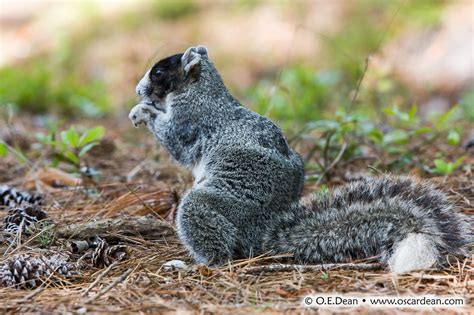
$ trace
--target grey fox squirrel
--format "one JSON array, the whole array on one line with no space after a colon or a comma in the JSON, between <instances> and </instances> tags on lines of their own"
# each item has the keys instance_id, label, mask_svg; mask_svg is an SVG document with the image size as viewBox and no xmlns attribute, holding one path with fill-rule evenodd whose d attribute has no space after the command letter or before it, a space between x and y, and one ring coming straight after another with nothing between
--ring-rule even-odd
<instances>
[{"instance_id":1,"label":"grey fox squirrel","mask_svg":"<svg viewBox=\"0 0 474 315\"><path fill-rule=\"evenodd\" d=\"M180 239L196 262L211 265L219 265L236 258L250 257L263 253L275 254L290 253L299 261L306 263L344 262L376 256L394 272L399 273L428 268L443 263L447 253L458 256L467 254L466 246L472 239L472 228L464 216L456 212L443 193L434 189L428 182L420 182L408 177L395 177L367 178L336 189L323 196L314 196L300 202L304 178L302 158L290 148L282 132L272 121L253 112L243 106L231 95L210 59L205 46L197 46L157 62L142 78L135 89L141 101L128 114L135 127L145 124L160 143L177 162L192 170L195 180L192 188L184 194L177 211L177 231Z\"/></svg>"}]
</instances>

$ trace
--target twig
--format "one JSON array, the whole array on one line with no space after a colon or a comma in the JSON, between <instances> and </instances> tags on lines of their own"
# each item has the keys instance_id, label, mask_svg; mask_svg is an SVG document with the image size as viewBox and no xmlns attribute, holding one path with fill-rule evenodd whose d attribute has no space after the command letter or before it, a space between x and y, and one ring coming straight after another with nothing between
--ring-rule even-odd
<instances>
[{"instance_id":1,"label":"twig","mask_svg":"<svg viewBox=\"0 0 474 315\"><path fill-rule=\"evenodd\" d=\"M323 157L324 167L327 168L328 164L328 152L330 145L331 140L336 131L333 130L332 129L326 137L325 145L323 151Z\"/></svg>"},{"instance_id":2,"label":"twig","mask_svg":"<svg viewBox=\"0 0 474 315\"><path fill-rule=\"evenodd\" d=\"M404 5L406 0L402 0L396 11L388 25L380 37L376 46L376 49L373 51L377 51L381 45L389 30L395 21L395 20L401 9ZM360 88L363 81L366 73L368 69L370 56L365 57L365 64L363 72L357 83L356 89L353 97L351 101L351 108L355 103L359 94Z\"/></svg>"},{"instance_id":3,"label":"twig","mask_svg":"<svg viewBox=\"0 0 474 315\"><path fill-rule=\"evenodd\" d=\"M306 124L305 126L295 133L292 137L288 139L288 143L292 146L295 146L297 144L297 140L300 140L301 136L302 135L306 132L307 128Z\"/></svg>"},{"instance_id":4,"label":"twig","mask_svg":"<svg viewBox=\"0 0 474 315\"><path fill-rule=\"evenodd\" d=\"M351 158L346 161L344 161L342 165L348 165L354 162L362 160L362 161L366 160L368 161L372 160L376 160L379 158L376 156L356 156L352 158Z\"/></svg>"},{"instance_id":5,"label":"twig","mask_svg":"<svg viewBox=\"0 0 474 315\"><path fill-rule=\"evenodd\" d=\"M90 303L94 301L105 294L118 284L124 281L130 274L130 273L135 269L131 268L129 269L119 277L117 278L109 285L102 290L96 295L88 299L83 303L86 304Z\"/></svg>"},{"instance_id":6,"label":"twig","mask_svg":"<svg viewBox=\"0 0 474 315\"><path fill-rule=\"evenodd\" d=\"M84 291L81 295L83 297L87 296L91 289L95 287L104 277L104 276L108 274L110 270L118 264L118 261L115 261L104 270L90 286L85 290Z\"/></svg>"},{"instance_id":7,"label":"twig","mask_svg":"<svg viewBox=\"0 0 474 315\"><path fill-rule=\"evenodd\" d=\"M317 182L317 184L319 184L327 173L339 162L343 155L347 147L347 143L348 142L344 141L338 154L334 160L331 163L323 172L320 176Z\"/></svg>"},{"instance_id":8,"label":"twig","mask_svg":"<svg viewBox=\"0 0 474 315\"><path fill-rule=\"evenodd\" d=\"M371 165L368 165L367 168L383 176L386 176L386 174L380 170L375 167Z\"/></svg>"},{"instance_id":9,"label":"twig","mask_svg":"<svg viewBox=\"0 0 474 315\"><path fill-rule=\"evenodd\" d=\"M107 236L111 234L134 235L139 234L149 239L155 239L167 236L174 235L175 232L173 227L166 222L150 216L140 216L138 217L115 218L109 219L102 219L85 223L72 224L60 226L57 226L54 230L58 237L68 239L72 237L80 239L86 239L92 235L100 235L106 239L115 238L112 236Z\"/></svg>"},{"instance_id":10,"label":"twig","mask_svg":"<svg viewBox=\"0 0 474 315\"><path fill-rule=\"evenodd\" d=\"M365 75L368 69L369 63L369 57L368 55L365 59L365 62L364 69L357 83L354 95L351 101L351 108L352 108L356 101L359 94L360 88L363 81L365 77Z\"/></svg>"},{"instance_id":11,"label":"twig","mask_svg":"<svg viewBox=\"0 0 474 315\"><path fill-rule=\"evenodd\" d=\"M383 269L383 265L378 263L359 264L349 263L334 263L332 264L308 265L279 264L276 264L257 266L245 268L243 269L244 273L252 274L268 272L286 272L291 271L308 272L312 272L333 269L356 270L356 271L377 270Z\"/></svg>"},{"instance_id":12,"label":"twig","mask_svg":"<svg viewBox=\"0 0 474 315\"><path fill-rule=\"evenodd\" d=\"M132 189L127 185L124 186L130 191L131 195L132 194L141 202L144 207L148 209L148 210L159 218L163 220L164 220L164 218L150 207L136 192L136 190Z\"/></svg>"},{"instance_id":13,"label":"twig","mask_svg":"<svg viewBox=\"0 0 474 315\"><path fill-rule=\"evenodd\" d=\"M27 302L45 290L47 286L43 284L47 283L46 282L46 279L40 286L27 295L22 299L19 302L18 300L18 304L22 304ZM52 275L51 275L47 278L49 279Z\"/></svg>"}]
</instances>

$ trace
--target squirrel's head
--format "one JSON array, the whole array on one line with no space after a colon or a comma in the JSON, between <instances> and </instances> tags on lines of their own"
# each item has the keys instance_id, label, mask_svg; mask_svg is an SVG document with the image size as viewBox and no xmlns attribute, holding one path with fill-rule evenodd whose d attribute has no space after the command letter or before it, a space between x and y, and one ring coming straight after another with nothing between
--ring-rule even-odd
<instances>
[{"instance_id":1,"label":"squirrel's head","mask_svg":"<svg viewBox=\"0 0 474 315\"><path fill-rule=\"evenodd\" d=\"M200 45L196 47L191 47L186 50L184 54L178 54L170 56L159 61L147 71L136 87L136 93L141 98L143 103L149 103L152 105L157 105L163 102L167 95L172 92L183 90L190 83L198 79L201 73L201 63L204 58L208 59L208 52L206 47Z\"/></svg>"}]
</instances>

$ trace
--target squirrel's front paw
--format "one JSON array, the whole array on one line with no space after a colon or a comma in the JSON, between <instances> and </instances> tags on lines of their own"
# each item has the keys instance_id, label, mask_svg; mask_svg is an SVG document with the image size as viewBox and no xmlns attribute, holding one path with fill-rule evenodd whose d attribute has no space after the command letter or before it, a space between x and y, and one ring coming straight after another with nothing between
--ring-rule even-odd
<instances>
[{"instance_id":1,"label":"squirrel's front paw","mask_svg":"<svg viewBox=\"0 0 474 315\"><path fill-rule=\"evenodd\" d=\"M129 114L129 118L132 122L135 127L137 127L141 124L144 123L143 124L147 125L156 119L158 113L156 109L148 104L144 104L140 103L133 107Z\"/></svg>"}]
</instances>

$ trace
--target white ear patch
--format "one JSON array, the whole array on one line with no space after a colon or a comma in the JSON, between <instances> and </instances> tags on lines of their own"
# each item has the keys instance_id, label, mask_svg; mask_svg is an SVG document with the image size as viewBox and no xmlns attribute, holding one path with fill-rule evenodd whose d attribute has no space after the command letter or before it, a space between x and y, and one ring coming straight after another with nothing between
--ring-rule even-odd
<instances>
[{"instance_id":1,"label":"white ear patch","mask_svg":"<svg viewBox=\"0 0 474 315\"><path fill-rule=\"evenodd\" d=\"M191 47L186 50L182 57L182 62L185 73L187 74L191 71L193 67L199 64L203 56L208 56L208 51L206 47L201 45L200 45L196 47Z\"/></svg>"}]
</instances>

